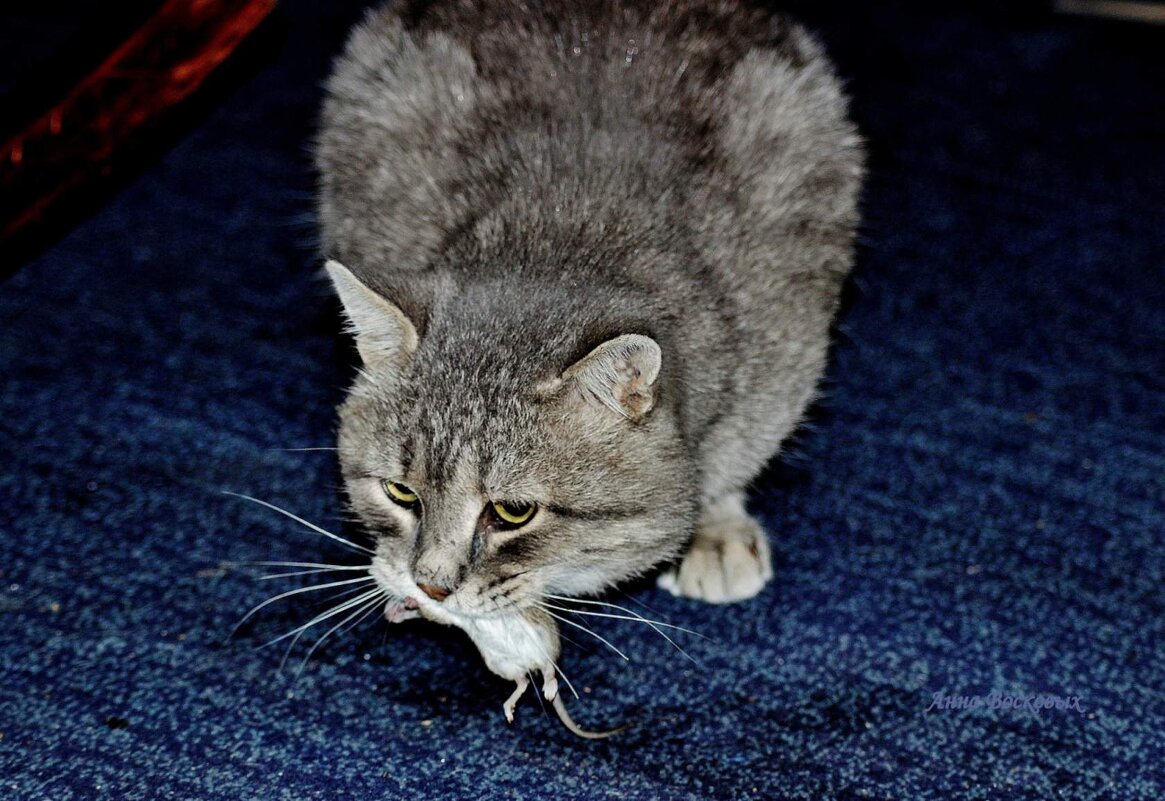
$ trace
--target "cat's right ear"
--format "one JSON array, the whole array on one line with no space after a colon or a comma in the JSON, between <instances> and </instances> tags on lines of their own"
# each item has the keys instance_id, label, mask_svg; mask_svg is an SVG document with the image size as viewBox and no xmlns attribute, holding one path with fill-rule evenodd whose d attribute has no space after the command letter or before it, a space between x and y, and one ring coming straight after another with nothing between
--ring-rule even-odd
<instances>
[{"instance_id":1,"label":"cat's right ear","mask_svg":"<svg viewBox=\"0 0 1165 801\"><path fill-rule=\"evenodd\" d=\"M388 361L395 366L403 366L417 349L418 337L415 326L398 307L367 286L342 264L330 259L325 266L342 304L349 323L349 330L355 337L357 348L366 367L372 367Z\"/></svg>"}]
</instances>

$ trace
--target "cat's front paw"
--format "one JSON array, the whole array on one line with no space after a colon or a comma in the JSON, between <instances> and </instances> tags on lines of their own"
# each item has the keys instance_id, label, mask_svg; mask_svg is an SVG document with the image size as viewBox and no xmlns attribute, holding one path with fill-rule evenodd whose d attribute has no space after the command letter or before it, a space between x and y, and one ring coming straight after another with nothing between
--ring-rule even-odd
<instances>
[{"instance_id":1,"label":"cat's front paw","mask_svg":"<svg viewBox=\"0 0 1165 801\"><path fill-rule=\"evenodd\" d=\"M690 597L713 603L726 603L748 599L758 594L772 576L770 547L765 532L741 507L737 514L709 516L699 527L690 549L678 566L662 574L658 581L659 586L678 596Z\"/></svg>"}]
</instances>

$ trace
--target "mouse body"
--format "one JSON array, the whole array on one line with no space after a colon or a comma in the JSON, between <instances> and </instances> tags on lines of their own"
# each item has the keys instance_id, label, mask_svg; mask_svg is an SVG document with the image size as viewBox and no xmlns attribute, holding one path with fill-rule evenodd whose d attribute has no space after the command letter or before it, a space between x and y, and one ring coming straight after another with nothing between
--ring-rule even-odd
<instances>
[{"instance_id":1,"label":"mouse body","mask_svg":"<svg viewBox=\"0 0 1165 801\"><path fill-rule=\"evenodd\" d=\"M410 596L401 604L389 605L385 611L386 618L394 622L420 617L458 628L465 632L478 649L487 667L495 674L515 683L515 689L503 703L503 712L508 723L513 723L515 706L531 684L531 677L541 674L543 696L551 705L563 725L576 736L585 739L603 739L624 730L626 725L605 731L595 732L584 729L571 718L559 691L556 663L561 651L561 642L556 622L544 610L528 608L516 614L475 618L451 614L439 604L422 603Z\"/></svg>"}]
</instances>

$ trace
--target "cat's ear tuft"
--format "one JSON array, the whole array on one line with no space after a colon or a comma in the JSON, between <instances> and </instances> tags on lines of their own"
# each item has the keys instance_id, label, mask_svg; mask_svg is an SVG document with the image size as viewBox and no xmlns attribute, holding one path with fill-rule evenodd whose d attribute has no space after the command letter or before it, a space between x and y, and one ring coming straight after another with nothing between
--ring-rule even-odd
<instances>
[{"instance_id":1,"label":"cat's ear tuft","mask_svg":"<svg viewBox=\"0 0 1165 801\"><path fill-rule=\"evenodd\" d=\"M651 337L635 334L627 334L607 340L566 370L556 383L576 398L591 403L596 402L630 420L637 421L646 416L655 405L655 383L660 371L662 358L660 346Z\"/></svg>"},{"instance_id":2,"label":"cat's ear tuft","mask_svg":"<svg viewBox=\"0 0 1165 801\"><path fill-rule=\"evenodd\" d=\"M325 266L342 304L349 323L349 330L355 337L358 350L365 366L372 367L387 360L399 366L409 359L417 347L418 337L415 326L398 307L363 283L345 266L334 260L328 260Z\"/></svg>"}]
</instances>

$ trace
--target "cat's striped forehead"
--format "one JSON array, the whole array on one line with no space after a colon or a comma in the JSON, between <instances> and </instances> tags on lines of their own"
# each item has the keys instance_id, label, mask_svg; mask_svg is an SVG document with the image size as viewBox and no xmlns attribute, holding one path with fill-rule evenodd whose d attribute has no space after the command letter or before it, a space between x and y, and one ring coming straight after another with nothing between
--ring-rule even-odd
<instances>
[{"instance_id":1,"label":"cat's striped forehead","mask_svg":"<svg viewBox=\"0 0 1165 801\"><path fill-rule=\"evenodd\" d=\"M401 459L403 473L419 484L444 491L513 499L535 497L547 490L547 477L540 473L540 466L545 464L545 422L537 420L532 412L513 403L493 405L493 409L480 397L454 402L438 397L420 398L412 414L404 416L400 436L403 444Z\"/></svg>"}]
</instances>

